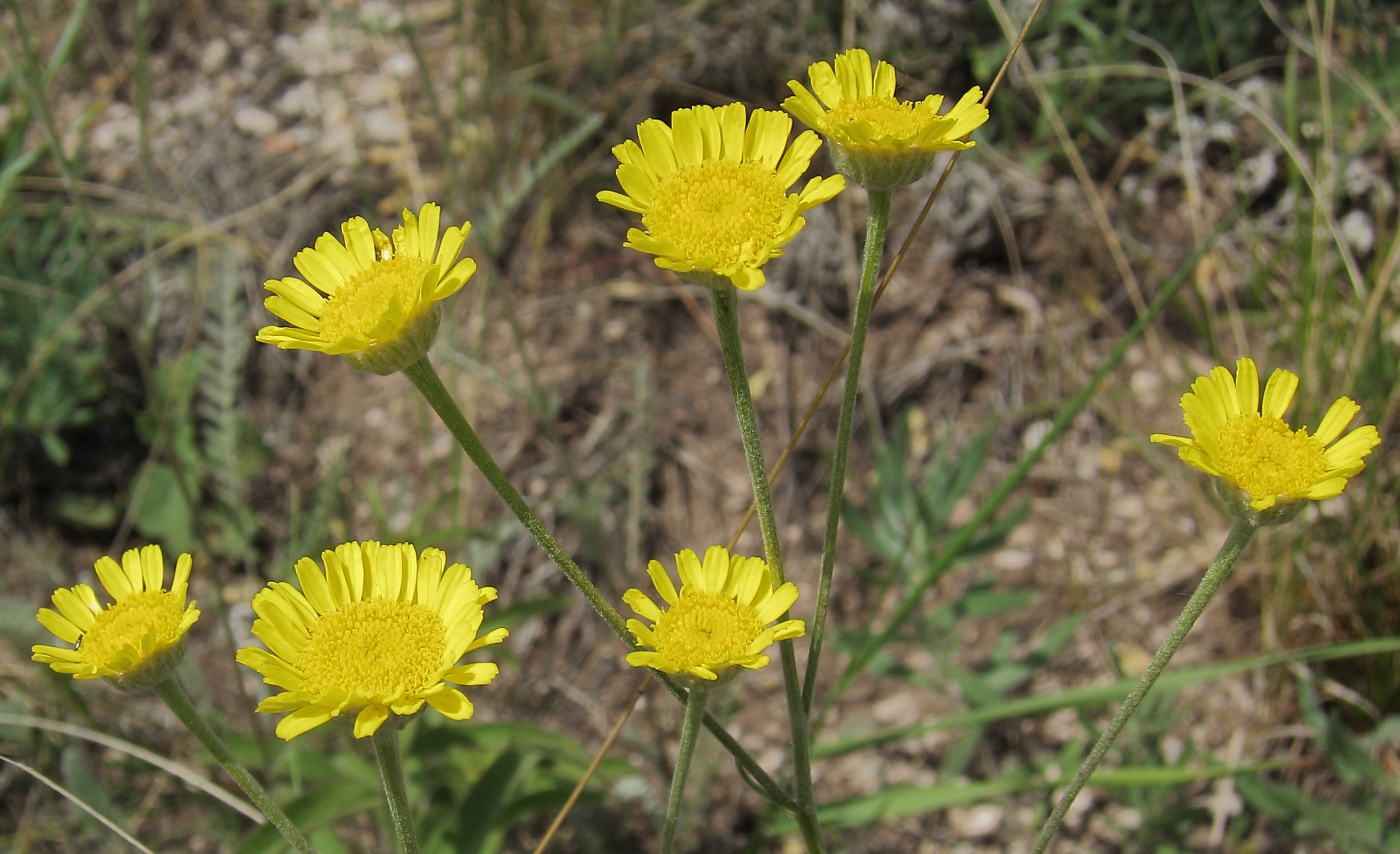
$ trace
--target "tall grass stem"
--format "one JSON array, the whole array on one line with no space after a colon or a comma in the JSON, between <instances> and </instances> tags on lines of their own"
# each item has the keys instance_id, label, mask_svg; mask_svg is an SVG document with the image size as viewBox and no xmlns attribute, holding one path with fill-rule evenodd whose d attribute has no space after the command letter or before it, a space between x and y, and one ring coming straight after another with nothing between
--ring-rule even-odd
<instances>
[{"instance_id":1,"label":"tall grass stem","mask_svg":"<svg viewBox=\"0 0 1400 854\"><path fill-rule=\"evenodd\" d=\"M864 346L872 311L875 282L888 230L891 200L891 190L870 190L868 194L867 228L857 302L851 334L845 383L840 411L834 458L830 477L829 498L815 613L813 618L802 700L804 714L810 715L813 700L834 572L835 553L856 398L858 393Z\"/></svg>"},{"instance_id":2,"label":"tall grass stem","mask_svg":"<svg viewBox=\"0 0 1400 854\"><path fill-rule=\"evenodd\" d=\"M677 760L674 768L659 854L673 854L676 828L682 801L685 782L687 777L710 689L708 685L694 685L689 690L679 744Z\"/></svg>"},{"instance_id":3,"label":"tall grass stem","mask_svg":"<svg viewBox=\"0 0 1400 854\"><path fill-rule=\"evenodd\" d=\"M400 745L400 728L390 722L376 730L372 737L384 789L399 851L403 854L418 854L419 849L406 791Z\"/></svg>"},{"instance_id":4,"label":"tall grass stem","mask_svg":"<svg viewBox=\"0 0 1400 854\"><path fill-rule=\"evenodd\" d=\"M1043 854L1060 826L1069 808L1140 703L1153 686L1209 602L1255 532L1256 526L1246 519L1236 518L1219 552L1186 605L1169 635L1152 659L1142 677L1119 709L1109 726L1101 735L1064 792L1041 830L1033 849L1033 854Z\"/></svg>"},{"instance_id":5,"label":"tall grass stem","mask_svg":"<svg viewBox=\"0 0 1400 854\"><path fill-rule=\"evenodd\" d=\"M715 321L755 497L755 504L767 561L775 588L785 582L775 516L742 347L737 314L736 288L726 285L709 289ZM790 639L780 641L780 653L788 706L797 806L796 816L810 854L824 851L816 815L810 765L810 742L807 710L802 701L802 691L796 662L794 642Z\"/></svg>"},{"instance_id":6,"label":"tall grass stem","mask_svg":"<svg viewBox=\"0 0 1400 854\"><path fill-rule=\"evenodd\" d=\"M316 854L311 845L281 808L276 804L253 776L236 758L194 707L190 699L174 676L170 676L154 685L153 690L206 749L299 854Z\"/></svg>"}]
</instances>

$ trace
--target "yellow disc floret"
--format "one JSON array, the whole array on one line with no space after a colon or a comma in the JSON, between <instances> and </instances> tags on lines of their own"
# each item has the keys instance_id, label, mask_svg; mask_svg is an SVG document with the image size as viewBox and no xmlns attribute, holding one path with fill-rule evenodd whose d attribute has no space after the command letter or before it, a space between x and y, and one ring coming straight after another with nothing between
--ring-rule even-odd
<instances>
[{"instance_id":1,"label":"yellow disc floret","mask_svg":"<svg viewBox=\"0 0 1400 854\"><path fill-rule=\"evenodd\" d=\"M681 598L668 610L663 612L653 628L657 652L673 663L678 670L684 671L713 662L734 660L746 654L749 646L764 628L754 609L740 604L732 598L719 594L695 593Z\"/></svg>"},{"instance_id":2,"label":"yellow disc floret","mask_svg":"<svg viewBox=\"0 0 1400 854\"><path fill-rule=\"evenodd\" d=\"M177 597L170 593L156 590L135 593L96 614L92 625L84 635L77 649L80 658L95 669L119 666L127 649L139 649L148 634L165 646L172 646L183 633L182 624L186 603L183 596Z\"/></svg>"},{"instance_id":3,"label":"yellow disc floret","mask_svg":"<svg viewBox=\"0 0 1400 854\"><path fill-rule=\"evenodd\" d=\"M399 330L383 328L385 318L407 316L407 308L419 306L418 292L429 263L424 259L413 256L401 256L378 261L369 268L358 272L329 296L320 319L320 334L328 340L359 339L379 343Z\"/></svg>"},{"instance_id":4,"label":"yellow disc floret","mask_svg":"<svg viewBox=\"0 0 1400 854\"><path fill-rule=\"evenodd\" d=\"M325 693L338 690L348 693L389 695L415 693L430 686L438 676L446 648L446 631L441 619L427 607L418 603L384 599L353 602L338 610L322 616L315 624L298 660L304 678L303 689L311 693Z\"/></svg>"},{"instance_id":5,"label":"yellow disc floret","mask_svg":"<svg viewBox=\"0 0 1400 854\"><path fill-rule=\"evenodd\" d=\"M785 190L773 170L752 162L707 161L688 166L661 179L652 203L642 219L652 237L675 246L685 257L705 260L718 269L762 263L771 247L771 236L778 234L786 207Z\"/></svg>"},{"instance_id":6,"label":"yellow disc floret","mask_svg":"<svg viewBox=\"0 0 1400 854\"><path fill-rule=\"evenodd\" d=\"M1251 495L1283 495L1300 494L1319 481L1326 468L1322 445L1303 428L1293 432L1280 418L1266 418L1258 414L1243 414L1229 418L1221 427L1218 440L1220 469L1229 479Z\"/></svg>"}]
</instances>

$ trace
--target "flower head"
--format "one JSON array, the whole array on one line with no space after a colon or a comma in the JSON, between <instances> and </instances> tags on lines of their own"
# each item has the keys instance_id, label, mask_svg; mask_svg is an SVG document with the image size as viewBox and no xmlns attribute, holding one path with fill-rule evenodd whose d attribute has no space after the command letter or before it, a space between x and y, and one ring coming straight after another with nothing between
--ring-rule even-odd
<instances>
[{"instance_id":1,"label":"flower head","mask_svg":"<svg viewBox=\"0 0 1400 854\"><path fill-rule=\"evenodd\" d=\"M766 282L761 267L777 255L806 223L801 214L834 197L845 187L843 177L811 178L798 194L786 194L806 170L821 141L808 131L787 146L792 124L789 117L776 111L757 110L746 120L746 107L738 103L715 108L704 106L675 110L670 125L652 118L637 126L637 137L612 148L620 165L615 172L624 192L601 191L598 200L641 215L646 230L630 229L624 246L657 256L656 265L713 288L728 282L743 290L755 290Z\"/></svg>"},{"instance_id":2,"label":"flower head","mask_svg":"<svg viewBox=\"0 0 1400 854\"><path fill-rule=\"evenodd\" d=\"M651 560L647 572L667 607L664 611L639 589L628 589L623 601L653 625L649 627L634 618L626 623L638 642L652 650L628 653L627 663L671 674L686 674L711 682L732 668L759 669L770 661L762 652L774 642L804 635L805 623L793 618L774 625L767 625L785 613L799 596L791 581L773 589L767 564L759 557L731 556L724 547L714 546L706 550L703 564L689 548L675 556L682 585L678 593L662 564Z\"/></svg>"},{"instance_id":3,"label":"flower head","mask_svg":"<svg viewBox=\"0 0 1400 854\"><path fill-rule=\"evenodd\" d=\"M393 714L406 717L419 711L425 702L451 720L464 720L473 716L473 704L448 682L463 686L488 685L499 672L495 663L458 664L465 653L502 641L508 634L502 627L477 637L483 618L482 606L496 599L496 589L477 586L465 564L447 566L444 552L430 547L419 554L410 544L385 545L369 541L345 543L322 554L325 574L309 557L295 565L300 588L285 582L272 582L253 598L252 607L258 617L251 630L268 648L243 647L236 659L284 691L261 702L256 711L269 713L290 712L276 727L277 736L289 740L345 713L356 712L353 731L357 739L371 735Z\"/></svg>"},{"instance_id":4,"label":"flower head","mask_svg":"<svg viewBox=\"0 0 1400 854\"><path fill-rule=\"evenodd\" d=\"M115 601L104 609L99 604L92 587L86 584L56 590L52 598L56 610L41 607L37 615L38 621L57 637L77 648L34 645L32 659L81 680L106 677L122 689L133 690L152 686L169 675L183 655L185 634L201 614L192 602L187 602L187 584L192 562L189 554L179 555L171 588L165 591L162 549L156 544L124 552L121 565L106 555L94 564L99 581Z\"/></svg>"},{"instance_id":5,"label":"flower head","mask_svg":"<svg viewBox=\"0 0 1400 854\"><path fill-rule=\"evenodd\" d=\"M328 232L316 240L315 247L302 249L292 261L306 281L293 277L266 281L265 286L273 295L265 300L266 308L293 326L261 328L256 339L286 349L308 349L341 356L358 369L388 375L418 361L432 345L441 318L438 302L457 292L477 269L471 258L458 259L471 223L448 227L439 246L440 206L427 202L416 217L404 208L401 226L394 228L391 240L358 216L342 224L343 243Z\"/></svg>"},{"instance_id":6,"label":"flower head","mask_svg":"<svg viewBox=\"0 0 1400 854\"><path fill-rule=\"evenodd\" d=\"M1251 358L1240 358L1234 375L1225 367L1215 367L1208 376L1199 377L1181 401L1185 422L1192 434L1190 438L1153 433L1151 441L1177 447L1181 460L1219 479L1233 511L1246 513L1258 525L1287 519L1305 499L1322 500L1339 495L1350 478L1365 469L1364 459L1381 441L1375 426L1366 425L1341 435L1361 407L1345 396L1333 403L1313 436L1305 427L1293 430L1283 419L1298 386L1298 375L1277 368L1266 383L1261 406L1257 367Z\"/></svg>"},{"instance_id":7,"label":"flower head","mask_svg":"<svg viewBox=\"0 0 1400 854\"><path fill-rule=\"evenodd\" d=\"M835 57L835 66L822 60L809 66L810 91L795 79L787 83L794 94L783 102L783 108L828 139L837 169L852 180L870 189L888 190L915 182L927 172L937 151L968 149L975 144L961 139L989 119L980 88L973 87L945 115L937 113L945 98L934 94L917 103L895 100L895 69L881 60L872 71L870 55L863 49L852 49Z\"/></svg>"}]
</instances>

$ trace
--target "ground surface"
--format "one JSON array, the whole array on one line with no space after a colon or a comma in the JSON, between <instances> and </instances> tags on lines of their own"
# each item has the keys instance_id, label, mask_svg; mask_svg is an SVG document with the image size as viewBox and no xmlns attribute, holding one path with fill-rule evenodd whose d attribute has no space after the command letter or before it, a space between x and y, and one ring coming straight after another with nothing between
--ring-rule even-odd
<instances>
[{"instance_id":1,"label":"ground surface","mask_svg":"<svg viewBox=\"0 0 1400 854\"><path fill-rule=\"evenodd\" d=\"M291 254L353 214L387 227L400 207L442 198L452 219L473 219L481 273L447 306L434 360L489 449L610 598L641 582L644 560L728 540L751 495L705 295L620 245L629 219L590 198L611 182L609 149L640 119L683 104L764 93L771 108L786 77L813 59L738 12L687 23L688 12L656 10L653 23L625 22L613 66L599 70L568 51L591 43L579 34L531 67L530 20L492 19L520 65L490 69L507 51L462 39L448 4L407 4L417 43L395 32L397 5L154 6L147 161L133 87L132 23L123 4L101 4L82 30L88 54L59 76L50 93L56 124L84 141L94 206L115 221L153 211L165 234L191 234L187 248L155 268L164 302L151 334L158 360L174 359L199 334L198 311L229 287L247 336L273 319L260 307L263 278L291 274ZM928 722L969 707L952 670L985 672L996 655L1026 656L1069 613L1083 616L1064 647L1011 693L1042 694L1140 672L1229 527L1201 477L1145 437L1183 429L1176 401L1194 377L1216 363L1170 313L1127 357L1017 493L1028 513L1003 544L950 572L928 593L927 611L961 600L978 584L1033 593L1022 608L958 621L939 650L908 642L889 650L913 675L863 677L833 708L821 741ZM957 449L991 429L987 464L952 516L961 522L1046 429L1058 405L1087 381L1137 314L1077 184L1057 167L1026 167L1006 140L990 140L965 156L874 314L847 499L862 508L878 489L870 450L909 418L909 470L916 479L946 435ZM541 551L503 522L504 509L403 378L361 375L334 358L252 346L237 397L257 460L244 492L257 522L246 556L205 557L193 589L201 603L222 598L237 634L247 630L247 600L267 578L285 578L294 559L348 538L401 538L449 547L508 603L572 592ZM865 201L855 188L816 213L760 293L740 296L744 340L767 456L774 460L843 348ZM505 648L516 662L476 698L479 721L528 720L596 748L640 679L600 622L579 603L517 625ZM1136 183L1103 190L1143 290L1154 294L1222 209L1234 179L1208 169L1205 197L1188 201L1177 172L1153 164L1181 147L1160 131L1142 144L1152 157L1123 159ZM1184 690L1158 745L1233 763L1304 749L1290 692L1278 677L1255 672ZM1043 814L1042 790L834 833L837 851L1019 851ZM1260 616L1271 559L1297 532L1256 541L1177 658L1183 667L1337 637L1325 619L1277 627ZM74 529L18 501L0 512L7 602L40 603L53 586L82 579L96 556L138 543L141 532ZM556 850L596 850L591 821L644 845L661 808L680 707L653 688L620 741L643 785L583 813ZM797 615L811 616L839 384L813 421L775 490L788 574L804 592ZM531 97L528 86L556 85L605 120L512 206L501 201L524 167L494 157L514 146L532 163L576 122L576 115L519 106L463 117L446 145L432 110L452 112L451 68L499 87L475 109ZM818 799L835 802L898 785L942 783L959 736L938 732L818 764ZM717 751L705 748L691 783L693 809L681 820L688 850L739 851L762 805ZM1072 711L990 725L959 772L975 782L1017 767L1039 772L1085 732ZM775 667L739 680L719 702L737 738L771 769L787 760L779 670ZM1146 850L1132 833L1144 819L1127 801L1091 789L1067 827L1067 851ZM77 687L101 727L191 760L194 749L147 700L105 721L126 700L100 684ZM850 628L883 607L863 570L880 562L848 529L839 546L832 619ZM262 687L232 666L213 621L196 629L192 651L216 707L235 710ZM1182 791L1204 816L1182 842L1209 851L1240 806L1228 782L1200 782ZM1195 284L1214 302L1238 287L1245 241L1227 237ZM15 645L3 650L10 697L56 692ZM133 827L192 850L226 850L195 828L164 828L147 803ZM889 261L933 186L930 178L896 194ZM45 810L7 778L9 814L20 826ZM605 18L570 6L571 24L602 37ZM528 850L544 826L539 821L507 837L510 850ZM1281 850L1264 822L1244 834L1259 851ZM573 73L600 79L585 98L558 81ZM424 88L414 50L431 60L437 108ZM133 311L150 306L150 282L121 295ZM834 641L823 670L834 679L850 646ZM372 850L375 831L348 824L346 842ZM57 18L29 21L37 43L56 38ZM738 549L758 552L757 530L748 530ZM1029 101L1026 88L1011 86L997 97ZM235 729L252 725L246 712L229 712Z\"/></svg>"}]
</instances>

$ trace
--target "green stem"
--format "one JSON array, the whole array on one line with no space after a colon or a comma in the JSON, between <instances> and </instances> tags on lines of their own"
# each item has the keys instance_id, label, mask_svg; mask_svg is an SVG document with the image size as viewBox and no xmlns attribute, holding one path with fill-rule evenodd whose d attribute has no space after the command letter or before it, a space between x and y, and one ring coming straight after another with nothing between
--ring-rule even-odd
<instances>
[{"instance_id":1,"label":"green stem","mask_svg":"<svg viewBox=\"0 0 1400 854\"><path fill-rule=\"evenodd\" d=\"M547 530L493 459L463 415L425 355L403 371L440 417L468 456L521 523L616 634L626 641L630 636L623 619Z\"/></svg>"},{"instance_id":2,"label":"green stem","mask_svg":"<svg viewBox=\"0 0 1400 854\"><path fill-rule=\"evenodd\" d=\"M755 497L755 505L767 561L775 588L785 582L784 573L771 494L751 396L739 329L735 289L727 284L709 290L724 361ZM793 641L789 639L779 643L788 706L798 810L795 815L810 853L824 852L815 806L810 764L810 741L807 711L803 703Z\"/></svg>"},{"instance_id":3,"label":"green stem","mask_svg":"<svg viewBox=\"0 0 1400 854\"><path fill-rule=\"evenodd\" d=\"M251 774L233 755L219 737L200 715L179 683L172 674L152 687L155 692L200 742L299 854L315 854L314 849L293 823Z\"/></svg>"},{"instance_id":4,"label":"green stem","mask_svg":"<svg viewBox=\"0 0 1400 854\"><path fill-rule=\"evenodd\" d=\"M857 304L853 324L829 490L828 507L815 614L813 620L802 698L804 711L810 716L828 611L847 462L864 348L873 305L874 285L889 225L891 191L870 190L868 194L867 229Z\"/></svg>"},{"instance_id":5,"label":"green stem","mask_svg":"<svg viewBox=\"0 0 1400 854\"><path fill-rule=\"evenodd\" d=\"M429 361L424 357L403 371L435 410L471 460L534 538L621 640L633 651L639 648L622 618L545 528L500 469L464 417ZM759 784L768 798L786 809L796 810L795 803L718 721L706 713L704 721L706 727L734 757L750 778ZM671 694L684 702L686 694L671 678L658 673L657 678Z\"/></svg>"},{"instance_id":6,"label":"green stem","mask_svg":"<svg viewBox=\"0 0 1400 854\"><path fill-rule=\"evenodd\" d=\"M1068 786L1041 830L1033 849L1034 854L1043 854L1062 822L1069 808L1144 697L1153 686L1213 596L1256 530L1252 521L1236 518L1222 547L1183 610L1169 636L1156 653L1139 681L1122 705L1108 727L1100 737Z\"/></svg>"},{"instance_id":7,"label":"green stem","mask_svg":"<svg viewBox=\"0 0 1400 854\"><path fill-rule=\"evenodd\" d=\"M1137 341L1175 295L1219 237L1234 224L1245 208L1238 205L1223 217L1212 234L1178 269L1171 279L1164 284L1145 312L1122 337L1082 389L1063 404L1044 437L996 486L978 508L971 519L957 530L940 553L925 569L919 580L906 591L894 614L882 630L868 639L851 658L825 702L825 708L850 685L879 649L888 644L894 634L920 605L925 592L962 553L965 548L992 518L1050 446L1061 435L1089 402L1105 377L1119 365L1131 345Z\"/></svg>"},{"instance_id":8,"label":"green stem","mask_svg":"<svg viewBox=\"0 0 1400 854\"><path fill-rule=\"evenodd\" d=\"M691 686L687 696L685 713L680 740L677 761L674 769L660 849L660 854L672 854L677 822L680 810L685 782L691 762L710 689L708 685Z\"/></svg>"},{"instance_id":9,"label":"green stem","mask_svg":"<svg viewBox=\"0 0 1400 854\"><path fill-rule=\"evenodd\" d=\"M404 854L418 854L419 849L407 797L400 748L399 727L390 722L378 728L372 737L391 818L400 852Z\"/></svg>"}]
</instances>

